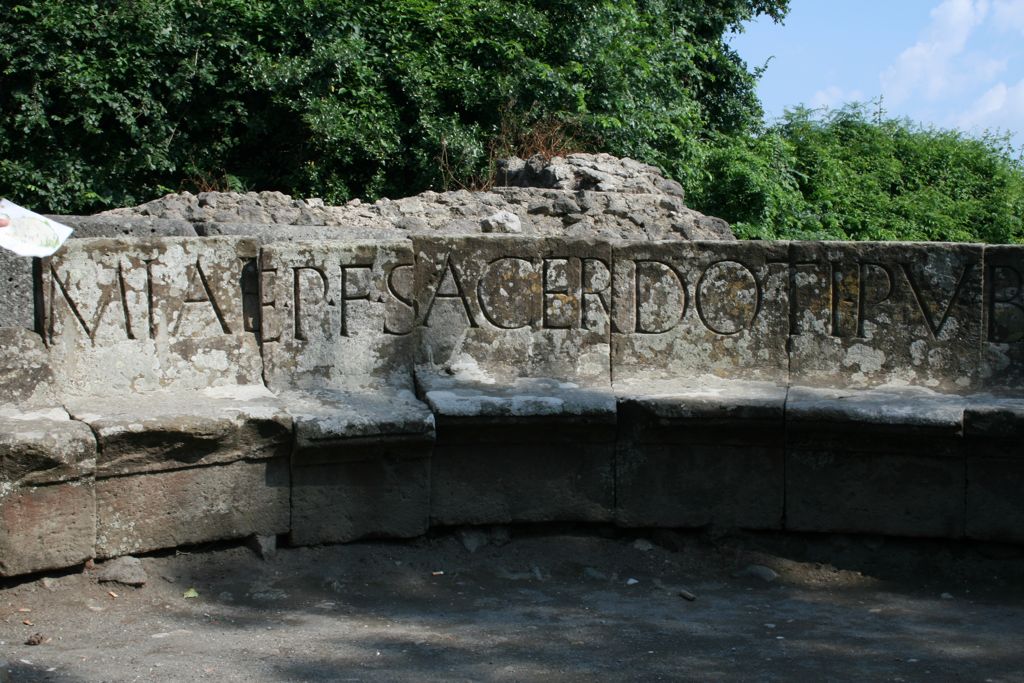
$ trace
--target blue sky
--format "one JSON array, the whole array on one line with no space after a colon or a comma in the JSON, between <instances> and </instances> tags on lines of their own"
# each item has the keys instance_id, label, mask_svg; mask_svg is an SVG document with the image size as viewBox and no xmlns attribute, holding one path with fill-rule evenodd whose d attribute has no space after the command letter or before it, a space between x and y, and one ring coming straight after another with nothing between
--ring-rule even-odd
<instances>
[{"instance_id":1,"label":"blue sky","mask_svg":"<svg viewBox=\"0 0 1024 683\"><path fill-rule=\"evenodd\" d=\"M884 109L892 116L902 116L944 128L956 128L976 134L986 130L1013 130L1015 147L1024 146L1024 0L791 0L789 14L782 26L765 19L747 25L744 33L733 36L730 42L752 69L771 60L757 90L769 118L778 117L786 108L801 104L814 107L837 107L848 101L868 101L882 96Z\"/></svg>"}]
</instances>

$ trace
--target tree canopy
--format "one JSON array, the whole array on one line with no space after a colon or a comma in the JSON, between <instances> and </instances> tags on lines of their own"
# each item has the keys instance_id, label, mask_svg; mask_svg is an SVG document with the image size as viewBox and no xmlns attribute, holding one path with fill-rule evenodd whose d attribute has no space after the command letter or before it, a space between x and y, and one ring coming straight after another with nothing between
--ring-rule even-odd
<instances>
[{"instance_id":1,"label":"tree canopy","mask_svg":"<svg viewBox=\"0 0 1024 683\"><path fill-rule=\"evenodd\" d=\"M740 235L752 238L916 239L1022 241L1022 162L999 137L974 138L883 117L858 106L822 115L799 108L767 126L754 90L761 70L748 68L726 37L751 18L785 19L789 0L130 0L12 1L0 19L0 194L46 212L88 212L142 201L182 189L268 189L339 202L355 197L407 196L428 189L485 184L498 156L599 150L656 164L685 186L690 206L733 222Z\"/></svg>"},{"instance_id":2,"label":"tree canopy","mask_svg":"<svg viewBox=\"0 0 1024 683\"><path fill-rule=\"evenodd\" d=\"M760 14L782 18L789 0L302 0L134 0L130 2L75 0L58 3L38 0L14 4L0 16L2 87L0 91L0 192L51 211L82 211L139 200L168 189L222 185L271 189L340 201L356 196L407 195L449 181L465 184L485 175L495 154L513 150L535 131L547 131L534 145L602 150L655 162L682 181L696 175L709 134L742 132L761 119L753 75L723 40L724 31Z\"/></svg>"}]
</instances>

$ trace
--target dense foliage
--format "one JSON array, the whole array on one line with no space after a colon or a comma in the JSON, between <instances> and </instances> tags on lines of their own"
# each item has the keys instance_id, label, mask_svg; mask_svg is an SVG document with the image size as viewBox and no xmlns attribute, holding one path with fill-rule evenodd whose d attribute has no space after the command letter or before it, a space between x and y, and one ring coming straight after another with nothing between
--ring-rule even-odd
<instances>
[{"instance_id":1,"label":"dense foliage","mask_svg":"<svg viewBox=\"0 0 1024 683\"><path fill-rule=\"evenodd\" d=\"M269 189L339 201L355 196L407 195L445 182L467 183L486 175L494 155L513 150L534 130L548 131L534 146L596 148L657 162L682 181L695 176L708 134L741 132L761 118L752 75L721 38L728 29L759 13L781 18L789 0L511 0L67 0L13 0L0 15L0 193L35 207L60 212L89 210L147 199L162 191L209 186Z\"/></svg>"},{"instance_id":2,"label":"dense foliage","mask_svg":"<svg viewBox=\"0 0 1024 683\"><path fill-rule=\"evenodd\" d=\"M822 114L799 108L786 114L781 121L757 135L721 137L708 158L706 179L691 194L691 201L731 221L738 236L759 238L1024 242L1024 164L1003 136L967 137L958 132L923 128L908 121L886 118L878 111L871 113L862 105Z\"/></svg>"},{"instance_id":3,"label":"dense foliage","mask_svg":"<svg viewBox=\"0 0 1024 683\"><path fill-rule=\"evenodd\" d=\"M425 189L485 183L498 155L601 150L654 163L685 185L690 206L729 219L745 237L1022 241L1023 166L999 138L973 139L849 109L821 117L800 109L766 129L754 90L757 78L723 38L751 17L783 19L789 0L128 0L8 0L0 18L0 195L40 210L79 213L138 202L181 189L271 189L338 202L354 197L405 196Z\"/></svg>"}]
</instances>

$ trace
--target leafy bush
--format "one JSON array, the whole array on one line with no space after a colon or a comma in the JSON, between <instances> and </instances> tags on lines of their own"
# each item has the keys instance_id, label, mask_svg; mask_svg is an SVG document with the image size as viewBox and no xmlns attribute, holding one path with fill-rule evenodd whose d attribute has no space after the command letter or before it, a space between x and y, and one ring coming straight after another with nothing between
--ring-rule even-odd
<instances>
[{"instance_id":1,"label":"leafy bush","mask_svg":"<svg viewBox=\"0 0 1024 683\"><path fill-rule=\"evenodd\" d=\"M658 163L683 182L698 179L708 134L741 132L761 119L752 74L721 38L727 29L759 13L781 19L789 0L301 0L66 0L14 0L0 16L0 193L42 210L80 212L145 200L167 190L220 188L272 189L339 202L354 196L406 195L439 185L447 178L464 185L486 175L494 156L518 144L539 124L573 131L573 144Z\"/></svg>"},{"instance_id":2,"label":"leafy bush","mask_svg":"<svg viewBox=\"0 0 1024 683\"><path fill-rule=\"evenodd\" d=\"M1014 152L1006 136L986 135L976 139L955 131L921 127L911 122L869 114L866 105L856 105L822 115L802 108L787 112L781 121L755 136L736 136L720 139L709 154L706 177L690 195L696 206L732 221L739 236L756 238L1024 242L1024 165L1019 152Z\"/></svg>"}]
</instances>

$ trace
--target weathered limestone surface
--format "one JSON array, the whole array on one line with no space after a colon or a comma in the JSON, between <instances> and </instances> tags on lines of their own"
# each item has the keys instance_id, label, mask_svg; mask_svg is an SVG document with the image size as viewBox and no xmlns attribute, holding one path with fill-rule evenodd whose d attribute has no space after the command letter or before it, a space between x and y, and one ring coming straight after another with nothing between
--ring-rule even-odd
<instances>
[{"instance_id":1,"label":"weathered limestone surface","mask_svg":"<svg viewBox=\"0 0 1024 683\"><path fill-rule=\"evenodd\" d=\"M57 404L53 391L51 367L40 337L24 329L0 327L0 396L5 397L0 409L0 575L8 576L54 567L71 566L92 556L94 541L95 517L93 478L96 461L95 440L87 425L71 420L67 412Z\"/></svg>"},{"instance_id":2,"label":"weathered limestone surface","mask_svg":"<svg viewBox=\"0 0 1024 683\"><path fill-rule=\"evenodd\" d=\"M34 328L34 296L33 259L21 257L0 248L0 300L0 328L11 327L30 329Z\"/></svg>"},{"instance_id":3,"label":"weathered limestone surface","mask_svg":"<svg viewBox=\"0 0 1024 683\"><path fill-rule=\"evenodd\" d=\"M726 378L786 382L790 365L786 347L790 324L787 269L788 243L660 243L623 245L615 248L613 363L614 379L671 377L693 382L704 374Z\"/></svg>"},{"instance_id":4,"label":"weathered limestone surface","mask_svg":"<svg viewBox=\"0 0 1024 683\"><path fill-rule=\"evenodd\" d=\"M985 262L985 304L983 308L985 337L986 343L983 351L984 383L986 389L1004 394L1024 396L1024 248L1005 246L986 246L984 254Z\"/></svg>"},{"instance_id":5,"label":"weathered limestone surface","mask_svg":"<svg viewBox=\"0 0 1024 683\"><path fill-rule=\"evenodd\" d=\"M205 390L152 392L133 395L77 398L69 397L66 404L74 418L90 425L98 441L100 455L96 472L101 477L147 472L244 460L256 460L287 456L291 443L291 416L283 410L280 402L261 385L209 387Z\"/></svg>"},{"instance_id":6,"label":"weathered limestone surface","mask_svg":"<svg viewBox=\"0 0 1024 683\"><path fill-rule=\"evenodd\" d=\"M6 489L5 484L0 484L0 576L14 576L49 569L73 566L93 557L95 550L96 524L96 499L93 481L90 477L76 480L39 486L30 485Z\"/></svg>"},{"instance_id":7,"label":"weathered limestone surface","mask_svg":"<svg viewBox=\"0 0 1024 683\"><path fill-rule=\"evenodd\" d=\"M982 249L981 245L852 243L793 243L791 247L794 317L792 329L791 378L794 385L868 387L886 384L911 384L949 392L964 392L978 386L981 378L982 308Z\"/></svg>"}]
</instances>

